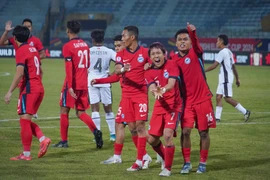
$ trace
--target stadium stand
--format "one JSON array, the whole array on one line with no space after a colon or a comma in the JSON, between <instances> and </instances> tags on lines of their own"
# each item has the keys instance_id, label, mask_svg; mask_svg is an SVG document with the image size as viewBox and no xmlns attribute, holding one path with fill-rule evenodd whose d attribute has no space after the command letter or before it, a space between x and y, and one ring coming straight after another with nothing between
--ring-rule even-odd
<instances>
[{"instance_id":1,"label":"stadium stand","mask_svg":"<svg viewBox=\"0 0 270 180\"><path fill-rule=\"evenodd\" d=\"M31 1L27 0L23 1L19 0L1 0L0 11L0 20L1 24L0 28L2 32L3 31L5 26L5 22L10 19L13 23L13 25L21 24L22 20L25 18L29 18L33 20L34 33L37 34L40 32L44 23L46 14L49 6L49 1L43 0L45 1Z\"/></svg>"}]
</instances>

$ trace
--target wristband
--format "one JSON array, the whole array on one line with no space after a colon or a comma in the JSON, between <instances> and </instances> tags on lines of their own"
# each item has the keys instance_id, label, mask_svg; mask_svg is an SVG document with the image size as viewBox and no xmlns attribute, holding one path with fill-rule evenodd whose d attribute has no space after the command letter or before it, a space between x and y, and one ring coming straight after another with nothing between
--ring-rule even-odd
<instances>
[{"instance_id":1,"label":"wristband","mask_svg":"<svg viewBox=\"0 0 270 180\"><path fill-rule=\"evenodd\" d=\"M164 94L166 92L166 88L164 87L162 88L161 89L162 93Z\"/></svg>"},{"instance_id":2,"label":"wristband","mask_svg":"<svg viewBox=\"0 0 270 180\"><path fill-rule=\"evenodd\" d=\"M120 72L123 73L125 71L124 67L122 67Z\"/></svg>"}]
</instances>

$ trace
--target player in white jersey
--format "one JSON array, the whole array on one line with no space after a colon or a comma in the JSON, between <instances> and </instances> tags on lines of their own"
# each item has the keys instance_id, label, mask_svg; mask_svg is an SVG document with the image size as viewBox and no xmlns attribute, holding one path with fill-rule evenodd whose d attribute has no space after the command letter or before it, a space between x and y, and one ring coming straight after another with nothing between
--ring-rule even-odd
<instances>
[{"instance_id":1,"label":"player in white jersey","mask_svg":"<svg viewBox=\"0 0 270 180\"><path fill-rule=\"evenodd\" d=\"M88 89L90 102L92 109L92 118L99 131L100 129L100 123L99 102L103 103L104 110L106 114L105 117L109 128L110 134L110 140L115 142L115 117L112 111L112 101L111 84L98 84L91 86L91 80L94 79L104 78L108 77L109 73L110 62L115 60L116 52L104 46L103 47L104 36L105 34L103 30L93 30L91 34L92 39L93 47L90 48L90 67L88 70Z\"/></svg>"},{"instance_id":2,"label":"player in white jersey","mask_svg":"<svg viewBox=\"0 0 270 180\"><path fill-rule=\"evenodd\" d=\"M217 39L217 48L221 49L218 54L214 63L204 71L206 72L210 71L214 69L220 64L219 83L217 88L216 97L216 112L215 116L217 121L220 121L223 107L222 102L222 97L224 97L225 101L230 104L242 113L244 116L245 121L248 121L251 112L243 107L240 103L233 99L232 100L233 92L232 87L234 79L234 75L236 79L236 84L238 88L240 86L240 82L237 71L235 65L233 54L226 46L228 45L229 41L227 35L219 35Z\"/></svg>"}]
</instances>

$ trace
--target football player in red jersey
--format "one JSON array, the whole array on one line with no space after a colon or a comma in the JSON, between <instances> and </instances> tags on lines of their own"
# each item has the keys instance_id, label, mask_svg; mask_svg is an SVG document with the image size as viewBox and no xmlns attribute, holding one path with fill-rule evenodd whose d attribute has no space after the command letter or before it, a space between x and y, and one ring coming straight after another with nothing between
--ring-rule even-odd
<instances>
[{"instance_id":1,"label":"football player in red jersey","mask_svg":"<svg viewBox=\"0 0 270 180\"><path fill-rule=\"evenodd\" d=\"M5 30L0 39L0 45L13 45L14 49L16 50L18 49L18 45L16 43L13 37L9 38L8 37L8 33L13 29L11 21L7 21L5 26ZM46 58L46 56L44 48L39 38L36 37L31 34L30 34L28 39L27 43L31 46L33 46L38 50L40 57L40 59ZM22 25L26 27L31 31L29 32L31 33L33 28L32 27L32 20L27 18L22 21Z\"/></svg>"},{"instance_id":2,"label":"football player in red jersey","mask_svg":"<svg viewBox=\"0 0 270 180\"><path fill-rule=\"evenodd\" d=\"M148 84L148 88L150 92L154 95L156 99L152 115L149 126L148 135L148 142L153 148L160 156L165 162L165 166L159 176L171 176L171 170L175 149L173 139L178 123L182 106L182 101L180 96L179 85L179 69L175 61L166 60L166 51L163 45L157 42L149 46L149 50L148 53L153 63L152 68L146 71L145 78ZM165 143L165 147L164 148L160 139L163 135Z\"/></svg>"},{"instance_id":3,"label":"football player in red jersey","mask_svg":"<svg viewBox=\"0 0 270 180\"><path fill-rule=\"evenodd\" d=\"M20 117L21 134L21 138L23 146L23 153L16 157L11 158L11 160L31 160L30 152L32 140L32 135L36 136L40 142L40 149L38 155L39 158L45 155L48 147L51 141L50 139L45 137L38 125L31 121L32 117L37 111L42 101L44 94L44 90L43 85L41 79L41 73L40 60L38 52L36 48L30 46L27 42L30 32L28 28L21 26L15 26L13 33L13 37L18 47L16 54L16 73L13 80L9 90L5 96L5 100L6 104L9 104L12 93L19 83L21 83L20 89L20 93L19 97L18 102L17 112Z\"/></svg>"},{"instance_id":4,"label":"football player in red jersey","mask_svg":"<svg viewBox=\"0 0 270 180\"><path fill-rule=\"evenodd\" d=\"M26 27L30 30L30 34L28 39L27 42L30 46L34 46L38 51L40 56L40 59L46 58L46 56L44 48L39 38L36 37L31 34L32 30L32 20L27 18L23 20L22 25ZM8 37L8 33L13 29L11 20L10 22L9 20L8 22L6 22L5 30L3 34L0 39L0 45L13 45L14 49L17 50L18 48L18 46L15 41L13 37L9 38ZM37 113L32 116L37 119L38 117ZM43 73L41 70L41 77Z\"/></svg>"},{"instance_id":5,"label":"football player in red jersey","mask_svg":"<svg viewBox=\"0 0 270 180\"><path fill-rule=\"evenodd\" d=\"M125 127L127 123L122 121L121 118L121 111L120 114L118 113L115 119L116 121L116 138L114 146L114 154L113 156L106 160L101 162L101 164L113 164L122 163L122 161L121 156L124 143L125 135ZM111 74L113 75L106 78L94 79L91 82L91 84L95 84L114 83L120 81L120 84L122 84L122 77L121 75ZM122 41L122 35L116 35L114 39L114 43L115 49L117 53L125 48ZM148 169L148 167L152 160L150 156L148 155L146 151L145 150L145 154L143 156L143 165L142 169ZM130 130L132 135L133 135L133 141L135 145L136 147L137 145L137 134L135 130L134 132L134 128L133 126Z\"/></svg>"},{"instance_id":6,"label":"football player in red jersey","mask_svg":"<svg viewBox=\"0 0 270 180\"><path fill-rule=\"evenodd\" d=\"M118 113L121 117L120 121L126 122L131 130L132 128L132 138L134 143L137 144L137 160L131 167L126 170L129 171L137 171L141 169L143 165L143 157L146 153L145 146L146 148L146 134L145 123L148 118L148 100L146 84L144 78L144 66L149 59L148 54L148 49L138 45L138 39L139 31L136 26L128 26L123 29L122 35L122 40L126 48L123 50L117 53L116 59L115 74L121 74L122 78L122 97L118 111Z\"/></svg>"},{"instance_id":7,"label":"football player in red jersey","mask_svg":"<svg viewBox=\"0 0 270 180\"><path fill-rule=\"evenodd\" d=\"M180 69L181 85L181 92L183 95L184 108L183 113L181 120L182 133L181 138L182 152L184 159L184 164L182 169L180 173L184 174L189 173L192 168L190 161L190 155L191 147L190 134L195 122L195 124L200 136L200 162L196 173L204 173L206 170L206 163L208 155L208 152L210 145L209 128L216 128L216 123L213 108L211 100L212 94L210 90L206 81L204 70L204 63L202 57L203 51L200 45L196 35L196 28L194 25L187 23L187 29L181 29L175 33L176 46L178 49L178 54L174 55L171 59L176 61Z\"/></svg>"},{"instance_id":8,"label":"football player in red jersey","mask_svg":"<svg viewBox=\"0 0 270 180\"><path fill-rule=\"evenodd\" d=\"M89 128L94 134L97 148L102 148L103 145L102 134L96 127L91 117L87 114L86 114L85 110L89 108L88 94L87 71L89 67L90 63L90 57L89 59L90 52L89 48L85 41L77 37L81 27L79 21L67 21L67 28L66 32L69 40L63 47L62 53L65 59L65 68L66 76L62 90L61 95L60 102L61 112L60 121L60 125L61 141L58 143L53 145L53 147L66 148L68 147L68 138L69 114L70 108L75 108L77 117L83 121Z\"/></svg>"}]
</instances>

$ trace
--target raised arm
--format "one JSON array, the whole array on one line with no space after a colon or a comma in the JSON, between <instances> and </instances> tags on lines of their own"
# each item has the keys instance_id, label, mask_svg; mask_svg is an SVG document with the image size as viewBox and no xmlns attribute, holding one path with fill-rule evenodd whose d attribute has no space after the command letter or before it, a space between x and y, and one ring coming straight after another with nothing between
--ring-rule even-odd
<instances>
[{"instance_id":1,"label":"raised arm","mask_svg":"<svg viewBox=\"0 0 270 180\"><path fill-rule=\"evenodd\" d=\"M10 21L6 22L5 29L5 30L0 39L0 45L9 45L8 36L9 31L13 30L14 28L13 26L12 28L12 23L13 22Z\"/></svg>"},{"instance_id":2,"label":"raised arm","mask_svg":"<svg viewBox=\"0 0 270 180\"><path fill-rule=\"evenodd\" d=\"M196 27L192 24L187 23L187 27L189 34L190 37L192 42L192 47L193 47L195 52L198 56L202 56L203 52L203 51L202 47L201 47L198 39L196 33Z\"/></svg>"}]
</instances>

